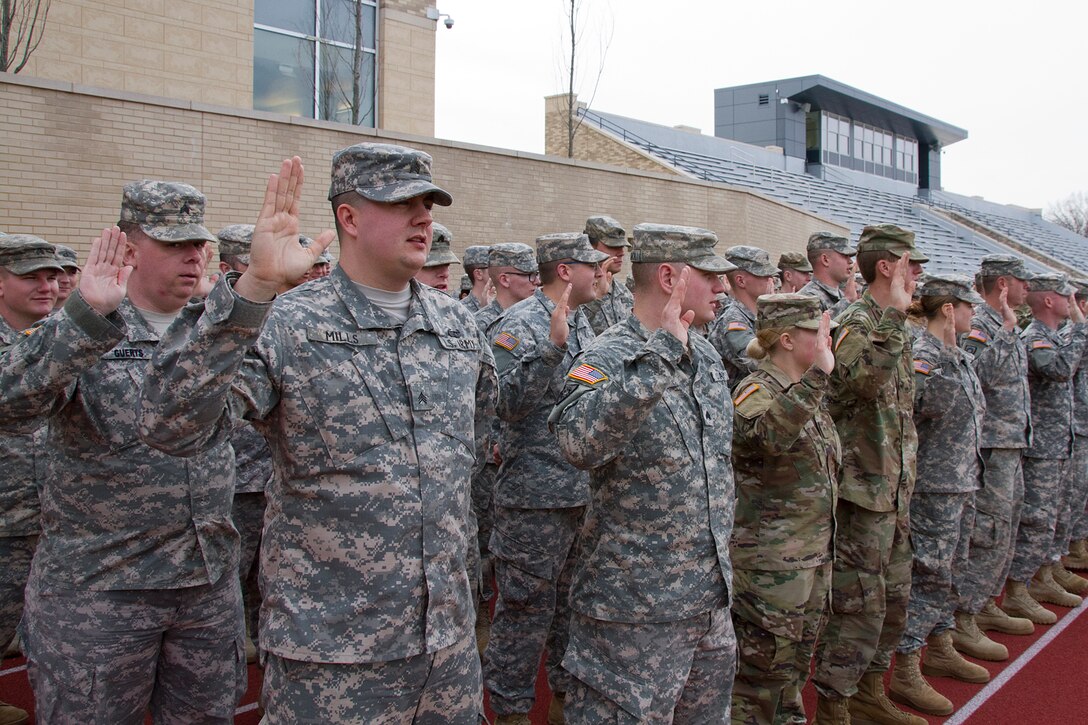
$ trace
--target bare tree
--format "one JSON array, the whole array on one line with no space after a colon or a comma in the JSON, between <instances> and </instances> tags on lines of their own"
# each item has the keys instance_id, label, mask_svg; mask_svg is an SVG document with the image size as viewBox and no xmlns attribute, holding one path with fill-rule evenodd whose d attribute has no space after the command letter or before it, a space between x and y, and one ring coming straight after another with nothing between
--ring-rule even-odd
<instances>
[{"instance_id":1,"label":"bare tree","mask_svg":"<svg viewBox=\"0 0 1088 725\"><path fill-rule=\"evenodd\" d=\"M37 48L43 36L51 0L0 0L0 71L17 73L24 68L30 56Z\"/></svg>"},{"instance_id":2,"label":"bare tree","mask_svg":"<svg viewBox=\"0 0 1088 725\"><path fill-rule=\"evenodd\" d=\"M364 70L364 61L368 55L364 49L364 16L362 4L357 1L351 3L353 10L350 18L353 42L350 52L350 89L346 80L341 78L342 60L337 46L328 46L323 49L324 62L321 71L321 92L319 96L323 118L331 120L335 117L337 107L345 107L350 113L350 124L359 125L373 110L373 93L364 97L362 81L373 78L374 69L373 62L368 70ZM323 2L322 7L322 27L326 36L331 26L343 18L335 18L331 10L331 3Z\"/></svg>"},{"instance_id":3,"label":"bare tree","mask_svg":"<svg viewBox=\"0 0 1088 725\"><path fill-rule=\"evenodd\" d=\"M1045 216L1047 220L1088 238L1088 195L1084 192L1076 192L1062 200L1051 204L1048 208Z\"/></svg>"},{"instance_id":4,"label":"bare tree","mask_svg":"<svg viewBox=\"0 0 1088 725\"><path fill-rule=\"evenodd\" d=\"M582 42L582 34L585 29L581 22L580 14L583 6L580 0L563 0L567 23L565 31L569 36L569 59L566 70L568 95L567 122L567 149L568 157L572 158L574 154L574 139L583 119L578 117L575 100L576 96L577 63L579 48ZM612 40L613 26L609 21L606 31L602 30L597 72L592 91L587 106L592 105L603 73L607 52Z\"/></svg>"}]
</instances>

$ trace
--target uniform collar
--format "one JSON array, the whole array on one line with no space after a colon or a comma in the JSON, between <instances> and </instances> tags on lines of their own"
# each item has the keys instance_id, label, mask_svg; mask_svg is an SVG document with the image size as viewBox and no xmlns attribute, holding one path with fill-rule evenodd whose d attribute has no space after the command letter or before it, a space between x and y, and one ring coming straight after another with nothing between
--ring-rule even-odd
<instances>
[{"instance_id":1,"label":"uniform collar","mask_svg":"<svg viewBox=\"0 0 1088 725\"><path fill-rule=\"evenodd\" d=\"M160 338L129 298L125 296L117 310L124 320L127 326L126 339L130 342L158 342Z\"/></svg>"}]
</instances>

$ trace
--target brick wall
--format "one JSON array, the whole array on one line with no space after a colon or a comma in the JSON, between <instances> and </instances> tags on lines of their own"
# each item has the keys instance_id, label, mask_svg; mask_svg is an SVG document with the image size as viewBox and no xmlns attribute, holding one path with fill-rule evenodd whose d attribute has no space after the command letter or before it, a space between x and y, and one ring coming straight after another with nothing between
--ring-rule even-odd
<instances>
[{"instance_id":1,"label":"brick wall","mask_svg":"<svg viewBox=\"0 0 1088 725\"><path fill-rule=\"evenodd\" d=\"M572 158L587 161L679 176L675 170L646 154L620 143L589 123L580 122L575 131ZM545 154L567 157L569 148L568 99L567 93L545 98ZM577 99L575 94L575 105L583 106Z\"/></svg>"},{"instance_id":2,"label":"brick wall","mask_svg":"<svg viewBox=\"0 0 1088 725\"><path fill-rule=\"evenodd\" d=\"M435 105L435 31L437 22L425 18L426 7L434 4L432 0L383 0L379 5L378 52L378 125L383 129L423 136L433 136Z\"/></svg>"},{"instance_id":3,"label":"brick wall","mask_svg":"<svg viewBox=\"0 0 1088 725\"><path fill-rule=\"evenodd\" d=\"M725 247L744 242L765 247L775 256L785 250L801 250L808 235L819 229L843 229L812 215L746 191L678 177L564 159L353 128L349 126L249 112L235 112L199 104L76 91L65 84L0 73L0 231L32 233L76 248L83 257L95 232L117 220L122 184L140 178L159 178L191 182L208 196L207 225L214 231L227 224L254 220L267 177L285 156L299 154L307 165L307 182L302 206L303 231L312 236L332 225L326 194L329 165L333 151L359 141L378 140L415 146L434 155L436 180L455 196L454 207L436 209L436 219L452 229L457 254L470 244L531 240L546 232L581 230L588 215L607 212L629 228L643 221L701 226L716 231Z\"/></svg>"}]
</instances>

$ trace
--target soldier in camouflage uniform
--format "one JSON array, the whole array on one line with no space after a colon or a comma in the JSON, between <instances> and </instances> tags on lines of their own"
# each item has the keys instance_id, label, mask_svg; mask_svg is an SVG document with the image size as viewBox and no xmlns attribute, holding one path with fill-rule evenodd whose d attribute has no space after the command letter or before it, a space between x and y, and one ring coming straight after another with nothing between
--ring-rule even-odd
<instances>
[{"instance_id":1,"label":"soldier in camouflage uniform","mask_svg":"<svg viewBox=\"0 0 1088 725\"><path fill-rule=\"evenodd\" d=\"M540 266L542 288L507 310L489 334L498 369L501 461L493 503L493 532L488 546L495 561L498 595L485 662L484 680L500 722L520 722L533 707L540 657L547 643L549 682L559 708L569 680L559 665L563 655L570 616L567 600L577 538L589 498L588 476L565 461L547 425L548 414L560 398L569 364L595 336L579 307L594 298L607 255L593 249L584 233L558 233L537 238L537 260Z\"/></svg>"},{"instance_id":2,"label":"soldier in camouflage uniform","mask_svg":"<svg viewBox=\"0 0 1088 725\"><path fill-rule=\"evenodd\" d=\"M819 697L818 722L845 722L850 717L878 722L925 723L896 709L884 694L882 680L905 624L910 582L911 556L908 523L917 441L912 415L914 392L912 357L905 313L925 256L914 245L914 234L891 224L866 226L858 242L858 265L871 287L836 319L840 325L834 339L836 364L828 403L843 445L843 462L837 506L831 613L818 645L814 681Z\"/></svg>"},{"instance_id":3,"label":"soldier in camouflage uniform","mask_svg":"<svg viewBox=\"0 0 1088 725\"><path fill-rule=\"evenodd\" d=\"M831 312L833 318L839 314L860 295L853 283L853 258L857 253L857 249L850 244L847 238L831 232L816 232L809 237L807 244L807 257L813 269L812 279L799 292L816 296L820 301L823 309Z\"/></svg>"},{"instance_id":4,"label":"soldier in camouflage uniform","mask_svg":"<svg viewBox=\"0 0 1088 725\"><path fill-rule=\"evenodd\" d=\"M496 387L491 356L468 311L455 300L410 279L424 262L431 239L431 204L451 204L451 196L431 182L429 155L399 146L363 143L334 154L330 191L341 248L340 262L331 275L271 301L281 283L307 268L332 239L325 231L308 250L296 244L302 168L299 158L287 160L270 180L254 233L250 266L240 277L230 272L201 304L189 306L158 356L141 402L141 436L177 456L192 456L231 432L230 413L252 422L270 444L275 474L269 487L261 562L262 608L260 646L267 659L262 697L268 725L303 722L368 723L376 722L477 723L482 707L468 558L474 542L469 485L475 458L476 422L490 416Z\"/></svg>"},{"instance_id":5,"label":"soldier in camouflage uniform","mask_svg":"<svg viewBox=\"0 0 1088 725\"><path fill-rule=\"evenodd\" d=\"M485 245L473 245L466 248L463 259L463 266L470 281L469 294L462 298L462 302L474 314L487 305L488 268L489 264L489 248ZM462 277L462 288L464 279Z\"/></svg>"},{"instance_id":6,"label":"soldier in camouflage uniform","mask_svg":"<svg viewBox=\"0 0 1088 725\"><path fill-rule=\"evenodd\" d=\"M77 293L37 331L8 352L4 364L0 418L8 425L30 430L49 419L48 457L42 489L42 533L28 585L22 635L39 719L53 723L141 723L149 706L155 723L230 723L247 684L238 565L238 535L230 519L235 457L227 439L218 439L200 455L183 461L140 443L137 427L140 387L164 331L197 289L208 260L207 242L216 239L203 225L204 196L187 184L145 180L124 186L119 225L95 240Z\"/></svg>"},{"instance_id":7,"label":"soldier in camouflage uniform","mask_svg":"<svg viewBox=\"0 0 1088 725\"><path fill-rule=\"evenodd\" d=\"M1080 597L1066 590L1054 577L1056 525L1065 497L1064 485L1074 442L1073 395L1073 377L1080 365L1088 335L1088 327L1072 296L1074 291L1063 274L1037 275L1032 281L1028 298L1034 319L1020 335L1027 352L1033 438L1023 455L1024 501L1016 538L1015 550L1002 607L1008 614L1022 616L1031 615L1030 603L1022 601L1023 585L1030 583L1026 590L1035 601L1073 607L1081 603ZM1073 321L1067 337L1057 328L1067 316Z\"/></svg>"},{"instance_id":8,"label":"soldier in camouflage uniform","mask_svg":"<svg viewBox=\"0 0 1088 725\"><path fill-rule=\"evenodd\" d=\"M825 619L831 574L833 522L841 449L835 426L824 405L835 360L830 348L830 317L811 296L787 293L760 297L757 303L757 337L747 350L760 366L736 386L733 451L737 491L736 519L731 544L735 586L732 613L739 646L739 665L733 693L733 723L805 723L801 693L810 671L813 649Z\"/></svg>"},{"instance_id":9,"label":"soldier in camouflage uniform","mask_svg":"<svg viewBox=\"0 0 1088 725\"><path fill-rule=\"evenodd\" d=\"M603 265L605 274L601 281L597 298L585 304L583 310L595 333L599 335L606 329L628 318L633 302L632 293L625 284L620 284L616 277L622 270L624 257L630 246L624 229L615 219L605 216L592 216L587 219L584 231L595 249L608 255L610 259Z\"/></svg>"},{"instance_id":10,"label":"soldier in camouflage uniform","mask_svg":"<svg viewBox=\"0 0 1088 725\"><path fill-rule=\"evenodd\" d=\"M725 257L734 268L726 273L733 291L733 302L710 325L708 339L721 356L730 379L731 386L735 386L742 378L755 370L756 365L746 353L747 344L755 337L756 300L759 296L772 293L775 279L779 271L770 262L769 254L760 248L740 245L726 249Z\"/></svg>"},{"instance_id":11,"label":"soldier in camouflage uniform","mask_svg":"<svg viewBox=\"0 0 1088 725\"><path fill-rule=\"evenodd\" d=\"M592 499L587 513L584 546L571 591L571 634L562 666L574 677L564 709L567 723L723 723L729 719L730 687L736 663L736 643L728 612L731 572L727 549L733 514L733 480L730 465L731 408L725 373L716 350L687 327L712 319L726 261L714 252L715 234L701 229L642 223L634 228L633 271L635 282L633 314L598 337L576 359L566 376L563 396L550 418L564 456L579 468L589 470Z\"/></svg>"},{"instance_id":12,"label":"soldier in camouflage uniform","mask_svg":"<svg viewBox=\"0 0 1088 725\"><path fill-rule=\"evenodd\" d=\"M231 437L236 457L234 498L232 508L232 519L240 536L239 576L241 581L246 629L246 653L248 662L256 661L255 641L258 635L260 597L258 555L266 503L264 491L272 475L271 453L264 438L246 421L238 420ZM221 274L246 271L249 266L253 224L234 224L223 228L216 234L219 245L219 267Z\"/></svg>"},{"instance_id":13,"label":"soldier in camouflage uniform","mask_svg":"<svg viewBox=\"0 0 1088 725\"><path fill-rule=\"evenodd\" d=\"M1073 468L1077 470L1075 481L1085 502L1083 506L1074 505L1073 509L1070 538L1069 553L1062 561L1067 568L1081 570L1088 569L1088 366L1082 365L1074 376L1074 398L1075 436ZM1076 290L1076 301L1083 314L1088 309L1088 280L1072 280Z\"/></svg>"},{"instance_id":14,"label":"soldier in camouflage uniform","mask_svg":"<svg viewBox=\"0 0 1088 725\"><path fill-rule=\"evenodd\" d=\"M452 264L460 264L459 259L451 252L452 234L448 229L441 224L433 223L433 240L424 265L415 275L416 281L449 294L453 294L449 285L449 269Z\"/></svg>"},{"instance_id":15,"label":"soldier in camouflage uniform","mask_svg":"<svg viewBox=\"0 0 1088 725\"><path fill-rule=\"evenodd\" d=\"M0 461L4 462L0 480L0 572L0 649L13 640L24 609L24 593L40 531L40 507L38 493L43 463L46 427L42 425L36 429L24 432L0 432ZM33 331L33 326L52 312L58 293L58 280L66 276L54 245L30 234L0 235L0 349L8 348ZM0 702L0 724L25 722L28 716L25 710Z\"/></svg>"},{"instance_id":16,"label":"soldier in camouflage uniform","mask_svg":"<svg viewBox=\"0 0 1088 725\"><path fill-rule=\"evenodd\" d=\"M799 291L811 280L813 273L812 266L803 254L796 252L788 252L780 255L777 267L780 271L781 285L779 292L784 293L791 293Z\"/></svg>"},{"instance_id":17,"label":"soldier in camouflage uniform","mask_svg":"<svg viewBox=\"0 0 1088 725\"><path fill-rule=\"evenodd\" d=\"M975 498L976 518L967 563L960 579L960 599L953 639L955 647L965 654L990 660L1007 659L1006 648L982 634L988 629L1010 634L1030 634L1035 630L1030 620L1008 615L994 603L1004 586L1013 554L1023 497L1022 453L1031 437L1030 402L1027 353L1020 340L1013 309L1026 301L1029 280L1033 277L1019 258L1009 255L989 255L982 258L975 283L985 302L976 306L970 330L960 340L978 376L986 401L982 438L982 485ZM1055 621L1054 614L1034 603L1030 609L1042 623Z\"/></svg>"},{"instance_id":18,"label":"soldier in camouflage uniform","mask_svg":"<svg viewBox=\"0 0 1088 725\"><path fill-rule=\"evenodd\" d=\"M947 715L953 710L952 702L931 687L922 674L951 677L968 682L987 682L990 676L985 668L964 660L952 646L951 635L959 593L958 589L974 525L974 493L979 487L982 462L980 451L985 400L978 380L967 354L957 346L957 335L969 331L974 305L984 302L973 289L972 280L962 275L931 275L919 289L919 298L910 311L923 319L925 325L912 346L915 383L914 416L918 437L916 486L910 502L910 531L914 554L906 626L896 651L895 666L889 689L890 697L928 714Z\"/></svg>"},{"instance_id":19,"label":"soldier in camouflage uniform","mask_svg":"<svg viewBox=\"0 0 1088 725\"><path fill-rule=\"evenodd\" d=\"M57 277L58 285L58 294L54 309L59 310L73 290L77 288L81 271L78 262L78 256L74 249L65 245L56 244L56 257L58 262L63 268L63 272Z\"/></svg>"}]
</instances>

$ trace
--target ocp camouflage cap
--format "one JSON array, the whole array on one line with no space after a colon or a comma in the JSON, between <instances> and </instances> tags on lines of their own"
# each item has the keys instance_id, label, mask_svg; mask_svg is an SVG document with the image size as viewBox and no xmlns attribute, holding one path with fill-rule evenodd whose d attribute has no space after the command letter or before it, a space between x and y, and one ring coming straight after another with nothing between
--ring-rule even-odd
<instances>
[{"instance_id":1,"label":"ocp camouflage cap","mask_svg":"<svg viewBox=\"0 0 1088 725\"><path fill-rule=\"evenodd\" d=\"M142 232L154 240L167 243L201 240L216 242L216 238L204 225L205 196L194 187L183 183L144 179L124 185L120 221L138 225Z\"/></svg>"},{"instance_id":2,"label":"ocp camouflage cap","mask_svg":"<svg viewBox=\"0 0 1088 725\"><path fill-rule=\"evenodd\" d=\"M798 327L805 329L818 329L823 312L820 301L816 296L794 293L780 293L759 296L756 301L756 329L761 330L775 328ZM830 330L838 326L833 320L830 324Z\"/></svg>"},{"instance_id":3,"label":"ocp camouflage cap","mask_svg":"<svg viewBox=\"0 0 1088 725\"><path fill-rule=\"evenodd\" d=\"M486 268L489 264L488 260L489 258L488 246L484 245L473 245L466 248L463 257L463 264L465 268Z\"/></svg>"},{"instance_id":4,"label":"ocp camouflage cap","mask_svg":"<svg viewBox=\"0 0 1088 725\"><path fill-rule=\"evenodd\" d=\"M859 239L857 246L858 253L870 251L887 251L899 257L909 254L911 260L918 262L928 262L929 258L914 245L915 234L911 232L893 224L879 224L864 227Z\"/></svg>"},{"instance_id":5,"label":"ocp camouflage cap","mask_svg":"<svg viewBox=\"0 0 1088 725\"><path fill-rule=\"evenodd\" d=\"M1011 276L1017 279L1028 281L1036 275L1027 270L1022 259L1013 255L1001 254L985 255L980 261L979 274L983 277L990 277Z\"/></svg>"},{"instance_id":6,"label":"ocp camouflage cap","mask_svg":"<svg viewBox=\"0 0 1088 725\"><path fill-rule=\"evenodd\" d=\"M451 250L453 236L449 229L438 223L432 221L432 243L423 267L426 268L450 264L461 263Z\"/></svg>"},{"instance_id":7,"label":"ocp camouflage cap","mask_svg":"<svg viewBox=\"0 0 1088 725\"><path fill-rule=\"evenodd\" d=\"M1076 289L1070 284L1067 275L1060 273L1048 273L1044 274L1036 274L1029 282L1031 292L1054 292L1063 296L1075 293Z\"/></svg>"},{"instance_id":8,"label":"ocp camouflage cap","mask_svg":"<svg viewBox=\"0 0 1088 725\"><path fill-rule=\"evenodd\" d=\"M634 240L631 255L631 263L651 263L682 262L700 270L720 274L737 268L727 260L716 253L715 246L719 240L712 231L693 227L647 223L635 225L633 230Z\"/></svg>"},{"instance_id":9,"label":"ocp camouflage cap","mask_svg":"<svg viewBox=\"0 0 1088 725\"><path fill-rule=\"evenodd\" d=\"M254 225L248 224L234 224L221 228L216 236L218 240L220 257L231 256L235 257L243 264L250 264L251 248Z\"/></svg>"},{"instance_id":10,"label":"ocp camouflage cap","mask_svg":"<svg viewBox=\"0 0 1088 725\"><path fill-rule=\"evenodd\" d=\"M539 269L535 253L529 245L515 242L509 242L492 245L489 249L488 266L492 268L511 267L523 273L537 273Z\"/></svg>"},{"instance_id":11,"label":"ocp camouflage cap","mask_svg":"<svg viewBox=\"0 0 1088 725\"><path fill-rule=\"evenodd\" d=\"M55 244L56 254L57 260L60 265L66 269L71 268L79 270L78 255L74 249L65 245L59 244Z\"/></svg>"},{"instance_id":12,"label":"ocp camouflage cap","mask_svg":"<svg viewBox=\"0 0 1088 725\"><path fill-rule=\"evenodd\" d=\"M955 274L933 274L927 276L917 288L917 294L921 297L934 297L949 296L973 304L980 304L984 302L983 298L973 289L973 280L965 275Z\"/></svg>"},{"instance_id":13,"label":"ocp camouflage cap","mask_svg":"<svg viewBox=\"0 0 1088 725\"><path fill-rule=\"evenodd\" d=\"M813 269L806 256L797 252L787 252L780 255L777 267L781 270L789 269L804 272L812 272Z\"/></svg>"},{"instance_id":14,"label":"ocp camouflage cap","mask_svg":"<svg viewBox=\"0 0 1088 725\"><path fill-rule=\"evenodd\" d=\"M770 263L770 256L767 251L757 247L744 245L739 245L728 248L725 253L725 258L739 269L756 276L764 277L777 276L780 270Z\"/></svg>"},{"instance_id":15,"label":"ocp camouflage cap","mask_svg":"<svg viewBox=\"0 0 1088 725\"><path fill-rule=\"evenodd\" d=\"M55 246L43 239L34 235L17 233L0 236L0 266L15 275L23 275L43 269L52 269L63 272L62 264L57 259Z\"/></svg>"},{"instance_id":16,"label":"ocp camouflage cap","mask_svg":"<svg viewBox=\"0 0 1088 725\"><path fill-rule=\"evenodd\" d=\"M429 194L437 205L448 206L452 203L452 195L434 184L431 173L432 157L421 151L397 145L373 143L360 143L340 150L333 156L329 199L349 191L355 191L365 198L382 203L391 203Z\"/></svg>"},{"instance_id":17,"label":"ocp camouflage cap","mask_svg":"<svg viewBox=\"0 0 1088 725\"><path fill-rule=\"evenodd\" d=\"M848 238L829 231L820 231L810 235L807 244L807 251L812 252L822 250L831 250L847 256L853 256L857 254L857 248L851 245Z\"/></svg>"},{"instance_id":18,"label":"ocp camouflage cap","mask_svg":"<svg viewBox=\"0 0 1088 725\"><path fill-rule=\"evenodd\" d=\"M592 243L599 242L610 247L630 247L625 231L618 221L610 217L602 215L595 215L587 219L584 231Z\"/></svg>"},{"instance_id":19,"label":"ocp camouflage cap","mask_svg":"<svg viewBox=\"0 0 1088 725\"><path fill-rule=\"evenodd\" d=\"M568 232L543 235L536 239L536 252L538 264L543 264L556 261L571 260L587 263L599 263L609 258L608 254L598 251L592 247L588 236L584 233Z\"/></svg>"}]
</instances>

